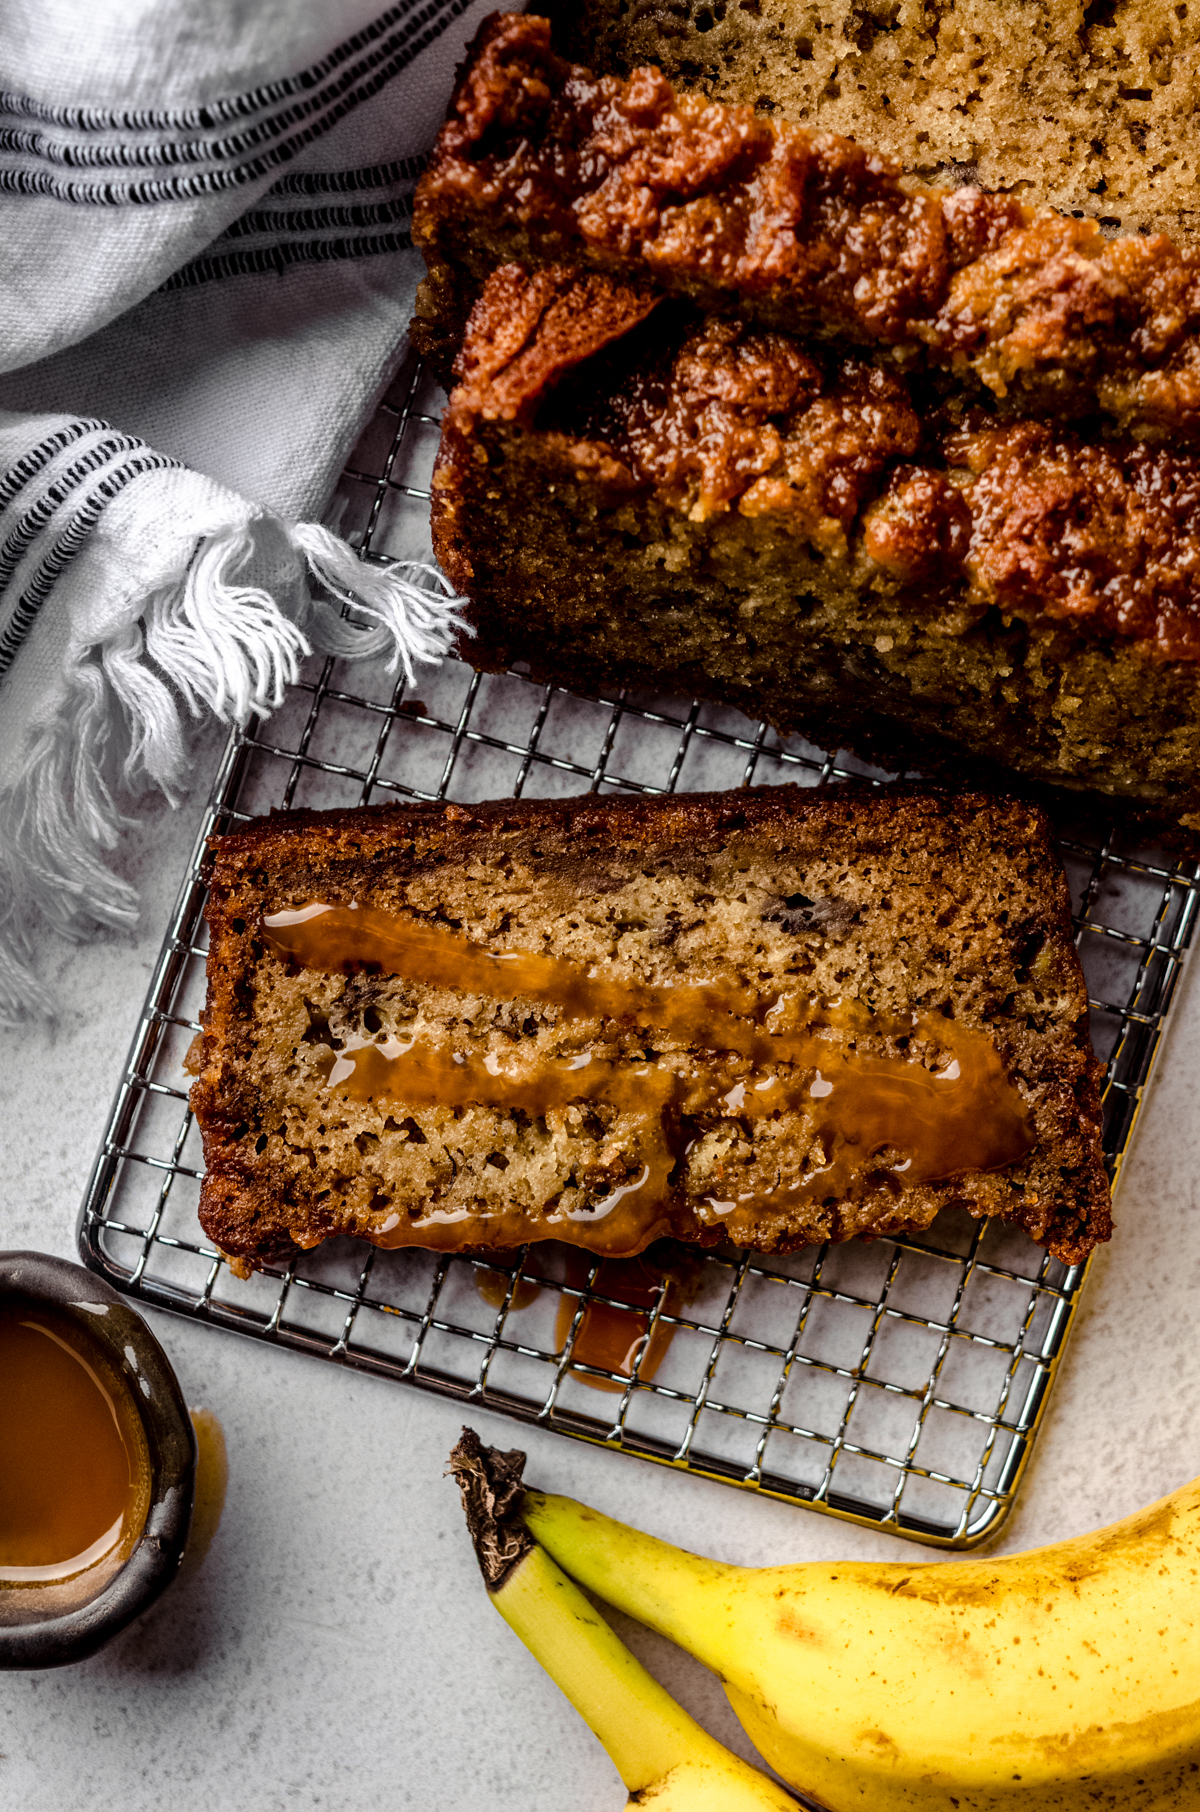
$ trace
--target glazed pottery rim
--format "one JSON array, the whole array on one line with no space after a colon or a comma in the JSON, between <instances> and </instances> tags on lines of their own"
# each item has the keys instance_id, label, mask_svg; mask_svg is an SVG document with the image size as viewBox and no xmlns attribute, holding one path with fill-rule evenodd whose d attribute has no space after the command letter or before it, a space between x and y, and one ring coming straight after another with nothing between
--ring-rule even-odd
<instances>
[{"instance_id":1,"label":"glazed pottery rim","mask_svg":"<svg viewBox=\"0 0 1200 1812\"><path fill-rule=\"evenodd\" d=\"M35 1621L0 1624L0 1669L38 1669L84 1660L157 1600L177 1572L185 1550L195 1494L196 1441L188 1411L170 1361L145 1321L113 1287L77 1263L33 1251L0 1252L0 1300L15 1297L68 1314L102 1349L139 1409L148 1445L151 1470L150 1502L142 1530L125 1564L92 1599L74 1609Z\"/></svg>"}]
</instances>

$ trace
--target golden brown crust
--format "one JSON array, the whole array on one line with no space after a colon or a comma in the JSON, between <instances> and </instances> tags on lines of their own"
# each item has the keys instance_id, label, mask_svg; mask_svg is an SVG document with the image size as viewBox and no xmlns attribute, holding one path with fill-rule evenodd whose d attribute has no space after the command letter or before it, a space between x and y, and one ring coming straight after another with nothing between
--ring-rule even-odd
<instances>
[{"instance_id":1,"label":"golden brown crust","mask_svg":"<svg viewBox=\"0 0 1200 1812\"><path fill-rule=\"evenodd\" d=\"M913 381L669 299L626 335L572 368L566 353L577 292L556 266L528 280L538 320L509 366L491 357L491 296L512 316L523 279L513 268L492 278L478 304L432 485L438 558L473 606L472 660L497 671L523 658L539 678L582 690L654 682L726 701L830 747L851 747L884 765L960 775L964 752L987 785L1001 764L1037 782L1103 793L1192 841L1200 825L1200 625L1195 574L1200 522L1197 457L1115 441L1095 444L1046 424L996 422L927 405ZM542 308L552 321L554 383L539 358Z\"/></svg>"},{"instance_id":2,"label":"golden brown crust","mask_svg":"<svg viewBox=\"0 0 1200 1812\"><path fill-rule=\"evenodd\" d=\"M282 1099L268 1082L267 1023L259 1018L279 967L260 937L262 912L316 898L487 914L509 875L517 897L556 900L573 921L586 901L602 928L598 899L627 898L631 875L689 872L706 887L761 860L770 872L803 862L865 893L860 926L842 913L835 933L812 933L838 968L920 1011L957 1011L986 1028L1034 1112L1039 1144L1031 1156L1009 1170L912 1190L792 1225L765 1216L758 1242L762 1250L783 1250L811 1239L925 1224L950 1201L1015 1221L1069 1263L1110 1235L1108 1193L1101 1156L1098 1071L1087 1036L1086 992L1073 948L1066 887L1042 813L1018 801L908 789L822 793L784 787L729 794L423 806L277 814L212 843L209 981L200 1072L192 1092L207 1166L200 1209L203 1227L226 1253L253 1262L292 1253L339 1232L367 1232L383 1186L368 1154L351 1177L319 1149L292 1151L273 1132ZM721 1233L680 1203L672 1231L693 1242L709 1243ZM519 937L539 935L532 918ZM663 951L656 933L644 949Z\"/></svg>"},{"instance_id":3,"label":"golden brown crust","mask_svg":"<svg viewBox=\"0 0 1200 1812\"><path fill-rule=\"evenodd\" d=\"M832 134L818 134L676 91L655 68L599 79L552 53L547 22L527 15L495 15L481 27L414 205L414 237L433 269L449 262L477 286L497 264L571 261L687 295L704 308L737 313L771 327L896 350L927 361L1020 410L1069 418L1102 411L1124 429L1149 437L1200 435L1200 262L1162 236L1106 241L1095 222L1032 213L1013 199L967 188L941 193L903 178L896 164Z\"/></svg>"},{"instance_id":4,"label":"golden brown crust","mask_svg":"<svg viewBox=\"0 0 1200 1812\"><path fill-rule=\"evenodd\" d=\"M1171 0L940 0L936 6L863 5L860 0L773 0L773 4L724 4L724 0L564 0L541 8L552 17L556 48L601 74L627 75L640 64L656 63L675 85L877 146L910 171L1010 192L1036 207L1100 217L1102 226L1127 233L1164 231L1195 246L1199 222L1200 148L1194 128L1200 60L1200 22L1194 9Z\"/></svg>"},{"instance_id":5,"label":"golden brown crust","mask_svg":"<svg viewBox=\"0 0 1200 1812\"><path fill-rule=\"evenodd\" d=\"M471 481L479 422L513 422L542 437L551 460L617 495L653 492L666 507L697 523L731 508L749 519L775 517L826 559L838 559L868 587L879 575L978 612L993 606L1030 624L1063 620L1096 637L1129 637L1151 656L1180 663L1200 660L1200 459L1134 443L1098 443L1040 423L993 424L983 417L950 427L935 414L921 423L905 380L857 359L821 366L798 341L714 316L655 331L621 367L597 365L576 397L555 406L562 376L647 318L653 299L621 282L556 266L526 274L513 265L491 276L472 315L460 362L464 379L451 397L434 489L434 545L453 581L471 590L471 516L457 513L455 499Z\"/></svg>"},{"instance_id":6,"label":"golden brown crust","mask_svg":"<svg viewBox=\"0 0 1200 1812\"><path fill-rule=\"evenodd\" d=\"M885 539L874 518L866 524L865 551L905 580L924 575L931 547L944 547L959 522L958 545L970 595L1028 621L1069 621L1091 636L1132 638L1147 656L1185 664L1200 661L1200 460L1157 448L1113 442L1095 445L1036 423L948 435L940 451L957 485L934 489L939 473L896 472L880 508L896 511ZM894 531L903 518L903 536Z\"/></svg>"},{"instance_id":7,"label":"golden brown crust","mask_svg":"<svg viewBox=\"0 0 1200 1812\"><path fill-rule=\"evenodd\" d=\"M464 342L458 359L460 408L487 412L490 417L530 424L542 399L571 370L599 353L648 318L662 299L659 293L566 266L550 265L527 272L513 265L495 271L472 314L477 323Z\"/></svg>"}]
</instances>

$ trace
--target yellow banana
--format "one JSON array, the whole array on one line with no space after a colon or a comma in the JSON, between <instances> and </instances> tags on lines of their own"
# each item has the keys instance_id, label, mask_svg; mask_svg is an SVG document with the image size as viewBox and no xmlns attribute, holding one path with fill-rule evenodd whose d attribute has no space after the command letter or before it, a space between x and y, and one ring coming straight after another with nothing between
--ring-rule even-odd
<instances>
[{"instance_id":1,"label":"yellow banana","mask_svg":"<svg viewBox=\"0 0 1200 1812\"><path fill-rule=\"evenodd\" d=\"M750 1570L703 1559L624 1526L566 1498L527 1492L520 1511L527 1528L573 1577L603 1598L665 1634L720 1674L734 1709L759 1750L781 1777L836 1812L1194 1812L1200 1808L1200 1479L1146 1510L1098 1532L1017 1556L950 1563L813 1563Z\"/></svg>"},{"instance_id":2,"label":"yellow banana","mask_svg":"<svg viewBox=\"0 0 1200 1812\"><path fill-rule=\"evenodd\" d=\"M469 1429L451 1455L451 1468L462 1487L468 1522L492 1603L545 1668L602 1742L630 1793L626 1807L661 1812L798 1812L790 1794L706 1734L637 1661L570 1579L509 1515L520 1503L519 1477L523 1454L500 1455L483 1448Z\"/></svg>"}]
</instances>

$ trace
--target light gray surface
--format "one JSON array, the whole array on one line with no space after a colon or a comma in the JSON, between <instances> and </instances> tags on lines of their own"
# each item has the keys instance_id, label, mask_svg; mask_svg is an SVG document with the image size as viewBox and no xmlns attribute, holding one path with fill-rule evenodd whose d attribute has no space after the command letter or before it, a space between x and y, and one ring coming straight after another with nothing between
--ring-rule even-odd
<instances>
[{"instance_id":1,"label":"light gray surface","mask_svg":"<svg viewBox=\"0 0 1200 1812\"><path fill-rule=\"evenodd\" d=\"M597 1743L486 1602L443 1463L462 1419L454 1404L159 1315L151 1318L178 1370L189 1402L214 1409L225 1429L231 1470L225 1514L207 1561L101 1655L71 1670L0 1677L0 1805L28 1812L224 1808L260 1812L309 1807L435 1812L548 1812L620 1806L623 1791ZM1096 1263L1020 1503L995 1551L1028 1547L1101 1524L1163 1494L1200 1471L1200 1348L1192 1325L1200 1256L1200 1122L1194 1080L1200 1067L1200 995L1186 971L1171 1028L1121 1185L1117 1237ZM151 805L120 859L146 901L138 935L51 953L64 1016L57 1030L0 1036L0 1088L6 1187L0 1243L73 1255L74 1218L200 811L220 740L212 735L197 751L198 789L176 814ZM703 1552L749 1564L848 1555L918 1559L909 1544L481 1415L473 1417L484 1438L529 1449L528 1477ZM723 1740L749 1754L714 1679L667 1644L622 1622L622 1630L653 1670Z\"/></svg>"}]
</instances>

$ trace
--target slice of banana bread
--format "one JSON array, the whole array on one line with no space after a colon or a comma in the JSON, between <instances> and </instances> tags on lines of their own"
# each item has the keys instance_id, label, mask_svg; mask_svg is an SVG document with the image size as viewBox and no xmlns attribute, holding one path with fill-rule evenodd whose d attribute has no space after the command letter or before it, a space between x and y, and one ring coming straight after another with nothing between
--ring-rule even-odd
<instances>
[{"instance_id":1,"label":"slice of banana bread","mask_svg":"<svg viewBox=\"0 0 1200 1812\"><path fill-rule=\"evenodd\" d=\"M620 797L279 814L212 842L209 989L193 1099L207 1162L199 1215L208 1234L241 1264L289 1254L337 1234L445 1249L505 1248L549 1237L611 1254L635 1253L660 1235L781 1252L811 1241L924 1227L949 1203L1015 1222L1065 1260L1076 1261L1111 1232L1097 1083L1065 884L1041 813L1013 800L902 789L816 792L787 788L638 800Z\"/></svg>"},{"instance_id":2,"label":"slice of banana bread","mask_svg":"<svg viewBox=\"0 0 1200 1812\"><path fill-rule=\"evenodd\" d=\"M1092 443L1058 427L944 409L912 379L667 299L648 310L645 290L563 267L495 272L473 314L433 480L433 541L444 571L473 604L472 660L498 671L523 657L537 676L580 689L652 682L723 700L830 747L847 746L891 766L999 762L1034 781L1100 793L1194 839L1200 823L1200 457L1118 440Z\"/></svg>"},{"instance_id":3,"label":"slice of banana bread","mask_svg":"<svg viewBox=\"0 0 1200 1812\"><path fill-rule=\"evenodd\" d=\"M677 85L872 144L913 172L959 176L1010 192L1031 205L1096 216L1127 233L1164 231L1195 245L1199 228L1200 145L1193 124L1200 70L1200 12L1168 0L939 0L938 6L899 6L892 0L573 0L548 5L558 49L600 73L627 75L638 65L655 64Z\"/></svg>"},{"instance_id":4,"label":"slice of banana bread","mask_svg":"<svg viewBox=\"0 0 1200 1812\"><path fill-rule=\"evenodd\" d=\"M479 287L495 267L565 261L687 297L703 309L735 314L767 327L873 349L907 368L926 365L954 388L1010 413L1074 419L1098 414L1143 438L1200 439L1200 261L1161 236L1106 241L1095 222L1033 213L1009 195L929 189L903 176L894 162L856 144L677 92L656 68L637 69L629 79L597 78L551 51L548 21L526 15L493 15L476 39L414 204L413 232L432 273L413 325L413 339L444 375Z\"/></svg>"}]
</instances>

